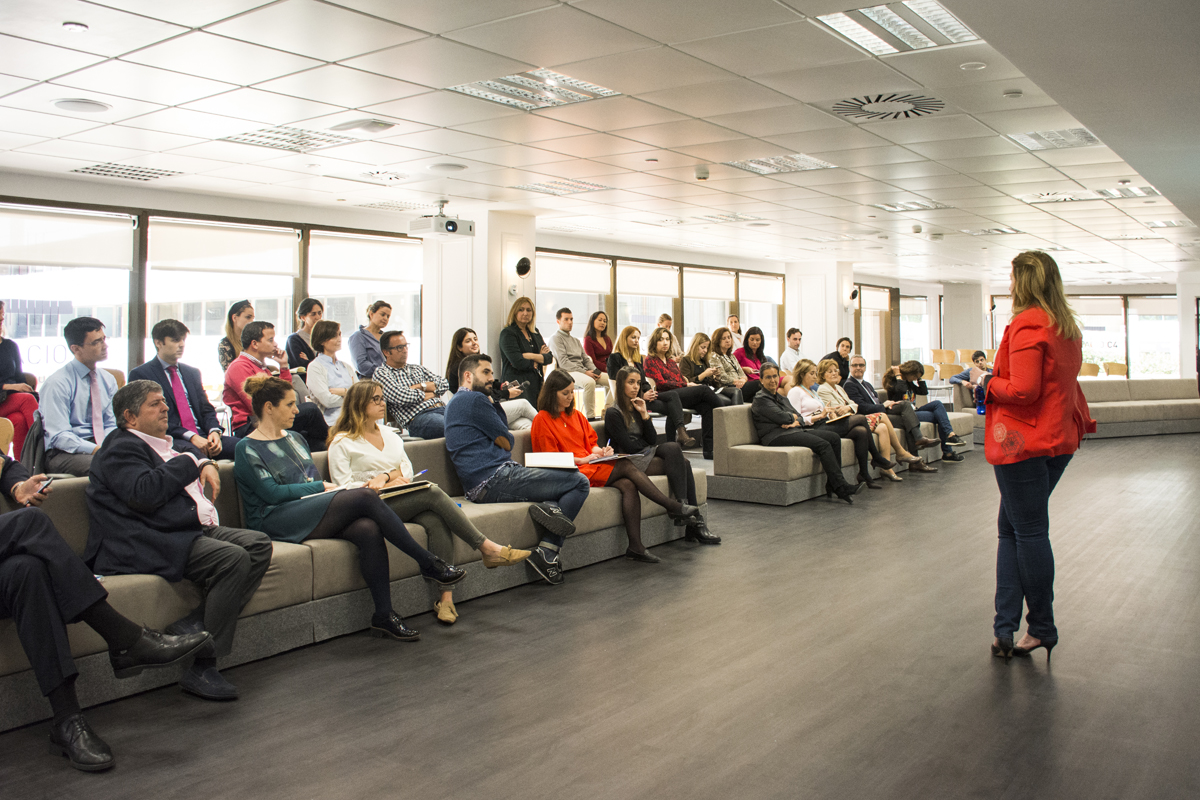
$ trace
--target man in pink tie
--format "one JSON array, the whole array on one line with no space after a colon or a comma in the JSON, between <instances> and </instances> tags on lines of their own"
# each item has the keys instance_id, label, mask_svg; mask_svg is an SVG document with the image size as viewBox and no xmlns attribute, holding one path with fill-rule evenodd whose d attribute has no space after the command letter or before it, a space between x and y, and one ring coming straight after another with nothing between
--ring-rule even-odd
<instances>
[{"instance_id":1,"label":"man in pink tie","mask_svg":"<svg viewBox=\"0 0 1200 800\"><path fill-rule=\"evenodd\" d=\"M39 409L43 419L47 472L87 476L93 453L98 450L105 437L117 428L112 409L112 398L118 387L114 376L96 365L108 357L104 323L91 317L79 317L68 322L64 329L64 336L74 358L47 379L40 388Z\"/></svg>"},{"instance_id":2,"label":"man in pink tie","mask_svg":"<svg viewBox=\"0 0 1200 800\"><path fill-rule=\"evenodd\" d=\"M181 321L167 318L155 324L150 332L157 355L131 371L128 380L153 380L161 386L169 411L168 435L173 439L175 449L183 453L193 447L203 455L213 459L233 459L237 440L229 436L224 436L221 424L204 388L200 371L181 362L189 329Z\"/></svg>"}]
</instances>

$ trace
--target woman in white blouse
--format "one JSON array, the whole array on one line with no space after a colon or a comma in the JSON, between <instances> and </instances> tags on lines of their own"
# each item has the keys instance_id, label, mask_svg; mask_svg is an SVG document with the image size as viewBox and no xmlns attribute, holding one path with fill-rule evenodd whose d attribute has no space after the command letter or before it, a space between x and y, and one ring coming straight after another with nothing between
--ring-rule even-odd
<instances>
[{"instance_id":1,"label":"woman in white blouse","mask_svg":"<svg viewBox=\"0 0 1200 800\"><path fill-rule=\"evenodd\" d=\"M371 380L364 380L352 385L345 393L340 416L331 428L328 459L331 482L343 488L369 487L377 492L410 483L413 479L413 467L405 452L403 441L397 432L381 424L387 412L381 385ZM485 567L511 566L529 557L530 552L500 545L488 539L473 525L459 506L435 484L426 488L387 498L385 502L402 521L420 524L427 532L430 551L450 554L453 549L451 533L479 551ZM452 625L458 618L451 591L443 590L441 598L435 605L438 621Z\"/></svg>"},{"instance_id":2,"label":"woman in white blouse","mask_svg":"<svg viewBox=\"0 0 1200 800\"><path fill-rule=\"evenodd\" d=\"M312 396L322 410L326 423L331 425L337 420L346 392L355 381L355 372L347 362L338 360L336 355L342 344L340 323L322 319L315 324L310 335L311 346L317 355L307 368L306 383Z\"/></svg>"}]
</instances>

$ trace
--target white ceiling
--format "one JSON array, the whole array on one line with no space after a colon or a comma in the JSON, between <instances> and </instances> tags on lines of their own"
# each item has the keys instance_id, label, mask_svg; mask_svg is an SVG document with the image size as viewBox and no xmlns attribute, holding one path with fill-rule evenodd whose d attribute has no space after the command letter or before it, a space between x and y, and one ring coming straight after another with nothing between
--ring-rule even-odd
<instances>
[{"instance_id":1,"label":"white ceiling","mask_svg":"<svg viewBox=\"0 0 1200 800\"><path fill-rule=\"evenodd\" d=\"M558 236L609 237L627 243L782 261L853 260L859 273L914 280L1007 280L1007 262L1022 248L1053 248L1069 280L1080 284L1173 282L1173 273L1196 266L1196 228L1149 228L1146 222L1200 215L1200 158L1172 170L1181 152L1195 156L1195 104L1172 117L1168 92L1144 91L1140 118L1104 106L1089 73L1071 58L1103 63L1111 74L1136 66L1145 79L1123 81L1128 101L1165 71L1184 85L1196 71L1114 57L1101 38L1134 18L1148 47L1153 29L1173 29L1167 17L1150 20L1115 0L1046 3L1033 0L943 0L986 40L876 58L823 26L813 15L862 7L862 0L439 0L205 0L39 0L0 5L0 171L57 175L85 181L344 208L387 202L427 204L448 197L451 211L468 217L492 209L537 214L539 228ZM449 86L545 67L622 93L618 96L530 113L445 91ZM386 133L306 154L214 140L276 126L318 131L368 116L395 123ZM945 102L945 111L919 119L860 123L833 113L836 101L895 91L926 95ZM1117 188L1120 181L1158 188L1165 197L1030 205L1018 198L1039 193ZM1003 135L1083 126L1109 145L1029 152ZM800 153L837 168L760 176L720 162ZM177 172L144 184L70 173L76 169L107 162ZM558 197L512 187L567 179L585 181L605 188ZM1178 23L1165 57L1196 65L1198 51ZM93 98L112 107L101 114L63 112L52 103L63 98ZM932 201L950 208L889 213L870 204ZM377 169L405 176L382 187L357 179ZM447 162L464 167L450 176L429 168ZM64 30L66 21L88 24L84 34ZM698 165L709 168L708 181L695 180ZM1003 227L1021 233L971 235Z\"/></svg>"}]
</instances>

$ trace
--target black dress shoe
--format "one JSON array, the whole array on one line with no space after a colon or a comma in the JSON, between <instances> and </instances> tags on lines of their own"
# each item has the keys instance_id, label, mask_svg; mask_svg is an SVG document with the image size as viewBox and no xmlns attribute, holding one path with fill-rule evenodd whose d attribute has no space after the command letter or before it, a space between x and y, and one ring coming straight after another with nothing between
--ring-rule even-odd
<instances>
[{"instance_id":1,"label":"black dress shoe","mask_svg":"<svg viewBox=\"0 0 1200 800\"><path fill-rule=\"evenodd\" d=\"M393 612L386 616L376 614L372 616L370 634L377 638L391 638L398 641L410 642L417 641L420 635L419 631L407 627L402 618L397 614Z\"/></svg>"},{"instance_id":2,"label":"black dress shoe","mask_svg":"<svg viewBox=\"0 0 1200 800\"><path fill-rule=\"evenodd\" d=\"M194 666L184 674L179 683L181 689L185 692L209 701L229 701L238 699L239 694L237 688L226 680L214 666L201 669Z\"/></svg>"},{"instance_id":3,"label":"black dress shoe","mask_svg":"<svg viewBox=\"0 0 1200 800\"><path fill-rule=\"evenodd\" d=\"M49 751L51 755L58 754L68 758L72 767L82 771L95 772L106 770L116 765L115 758L109 746L93 731L81 712L77 712L52 725L49 741Z\"/></svg>"},{"instance_id":4,"label":"black dress shoe","mask_svg":"<svg viewBox=\"0 0 1200 800\"><path fill-rule=\"evenodd\" d=\"M702 522L689 525L686 530L685 536L685 540L696 542L703 545L717 545L721 544L721 537L713 534L709 531L705 522L701 521Z\"/></svg>"},{"instance_id":5,"label":"black dress shoe","mask_svg":"<svg viewBox=\"0 0 1200 800\"><path fill-rule=\"evenodd\" d=\"M661 562L661 559L647 551L640 553L627 549L624 556L628 559L644 563L656 564Z\"/></svg>"},{"instance_id":6,"label":"black dress shoe","mask_svg":"<svg viewBox=\"0 0 1200 800\"><path fill-rule=\"evenodd\" d=\"M533 549L526 561L544 580L553 585L561 585L564 581L558 553L550 553L540 546Z\"/></svg>"},{"instance_id":7,"label":"black dress shoe","mask_svg":"<svg viewBox=\"0 0 1200 800\"><path fill-rule=\"evenodd\" d=\"M140 674L144 669L165 667L179 663L197 654L209 644L211 637L207 632L177 636L167 635L155 630L143 628L142 634L134 645L123 651L108 651L115 678L126 678Z\"/></svg>"},{"instance_id":8,"label":"black dress shoe","mask_svg":"<svg viewBox=\"0 0 1200 800\"><path fill-rule=\"evenodd\" d=\"M898 464L897 462L889 460L881 456L879 457L872 457L871 462L873 465L882 470L893 470Z\"/></svg>"},{"instance_id":9,"label":"black dress shoe","mask_svg":"<svg viewBox=\"0 0 1200 800\"><path fill-rule=\"evenodd\" d=\"M448 564L439 558L435 558L434 564L421 570L422 575L444 587L453 585L463 580L466 572L462 569Z\"/></svg>"},{"instance_id":10,"label":"black dress shoe","mask_svg":"<svg viewBox=\"0 0 1200 800\"><path fill-rule=\"evenodd\" d=\"M203 620L189 615L174 622L165 627L163 633L172 636L182 636L198 634L205 632ZM211 638L206 646L196 653L197 658L215 657L215 643Z\"/></svg>"},{"instance_id":11,"label":"black dress shoe","mask_svg":"<svg viewBox=\"0 0 1200 800\"><path fill-rule=\"evenodd\" d=\"M881 489L881 486L869 478L860 473L858 476L859 484L865 486L870 489Z\"/></svg>"},{"instance_id":12,"label":"black dress shoe","mask_svg":"<svg viewBox=\"0 0 1200 800\"><path fill-rule=\"evenodd\" d=\"M554 535L565 538L574 534L576 529L572 520L557 506L550 503L543 502L530 505L529 514L534 523L540 526Z\"/></svg>"}]
</instances>

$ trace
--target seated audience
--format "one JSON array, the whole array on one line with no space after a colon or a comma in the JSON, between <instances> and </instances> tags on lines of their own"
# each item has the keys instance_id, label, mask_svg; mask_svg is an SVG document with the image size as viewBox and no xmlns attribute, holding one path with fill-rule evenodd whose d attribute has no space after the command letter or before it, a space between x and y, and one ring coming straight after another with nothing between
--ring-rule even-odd
<instances>
[{"instance_id":1,"label":"seated audience","mask_svg":"<svg viewBox=\"0 0 1200 800\"><path fill-rule=\"evenodd\" d=\"M169 410L159 383L135 379L114 395L113 406L120 430L108 436L91 464L87 497L90 524L85 560L99 575L152 574L171 582L189 579L205 594L199 607L167 627L167 633L183 635L208 630L213 636L212 650L198 654L179 682L184 691L208 700L235 700L239 691L217 671L217 658L230 655L239 614L255 593L270 564L273 550L269 537L259 531L222 526L214 506L204 493L208 487L214 501L221 491L217 465L190 449L176 451L168 431Z\"/></svg>"},{"instance_id":2,"label":"seated audience","mask_svg":"<svg viewBox=\"0 0 1200 800\"><path fill-rule=\"evenodd\" d=\"M266 364L268 357L278 364L280 379L291 382L291 375L286 365L287 355L277 345L274 338L274 327L271 323L255 321L249 324L242 331L243 351L226 370L223 393L223 400L230 409L233 436L240 439L252 432L258 423L252 409L252 402L244 387L247 379L255 375L272 375ZM294 426L305 438L313 451L325 450L328 427L320 410L315 404L305 403L300 405Z\"/></svg>"},{"instance_id":3,"label":"seated audience","mask_svg":"<svg viewBox=\"0 0 1200 800\"><path fill-rule=\"evenodd\" d=\"M391 305L379 299L366 308L368 323L365 327L360 325L359 329L350 335L348 344L358 377L364 379L371 378L377 368L385 362L380 346L380 338L384 329L389 322L392 311Z\"/></svg>"},{"instance_id":4,"label":"seated audience","mask_svg":"<svg viewBox=\"0 0 1200 800\"><path fill-rule=\"evenodd\" d=\"M757 378L752 380L747 377L745 372L734 355L735 342L732 331L727 328L718 328L712 335L712 346L709 357L709 363L716 368L714 379L718 388L727 396L731 395L724 390L734 389L739 390L745 402L752 402L754 397L761 387L761 383Z\"/></svg>"},{"instance_id":5,"label":"seated audience","mask_svg":"<svg viewBox=\"0 0 1200 800\"><path fill-rule=\"evenodd\" d=\"M850 374L849 367L849 356L853 348L853 343L851 339L847 337L841 337L836 341L835 351L825 355L820 361L833 360L837 364L841 378L841 382L844 383Z\"/></svg>"},{"instance_id":6,"label":"seated audience","mask_svg":"<svg viewBox=\"0 0 1200 800\"><path fill-rule=\"evenodd\" d=\"M602 386L606 389L606 407L611 405L613 399L608 376L600 371L583 349L582 342L570 335L573 328L573 314L569 308L562 308L556 314L558 329L550 338L549 344L558 367L570 373L578 386L583 389L584 413L590 419L596 417L595 398L597 385Z\"/></svg>"},{"instance_id":7,"label":"seated audience","mask_svg":"<svg viewBox=\"0 0 1200 800\"><path fill-rule=\"evenodd\" d=\"M592 360L597 370L607 375L607 360L613 349L613 343L607 332L608 326L608 315L603 311L596 311L590 316L583 341L584 350Z\"/></svg>"},{"instance_id":8,"label":"seated audience","mask_svg":"<svg viewBox=\"0 0 1200 800\"><path fill-rule=\"evenodd\" d=\"M628 326L621 331L617 341L615 351L608 360L608 368L610 381L615 379L620 370L626 366L631 366L643 373L642 394L651 412L665 414L667 432L675 431L677 442L684 448L696 447L697 442L687 434L685 423L688 418L683 409L679 395L668 392L661 394L645 378L644 365L640 350L640 330L633 326Z\"/></svg>"},{"instance_id":9,"label":"seated audience","mask_svg":"<svg viewBox=\"0 0 1200 800\"><path fill-rule=\"evenodd\" d=\"M856 402L859 413L868 414L886 413L894 437L892 441L901 460L909 463L909 472L938 472L937 468L930 465L915 455L918 450L939 445L939 440L925 438L920 429L920 422L911 404L903 401L881 400L872 384L865 380L866 362L864 356L856 355L850 359L851 377L841 384L850 400ZM902 448L900 434L902 430L905 434Z\"/></svg>"},{"instance_id":10,"label":"seated audience","mask_svg":"<svg viewBox=\"0 0 1200 800\"><path fill-rule=\"evenodd\" d=\"M840 377L835 361L826 359L815 367L818 386L817 397L826 412L827 424L844 438L853 439L860 467L859 482L865 482L871 488L879 488L871 481L866 456L870 452L870 461L880 468L883 474L894 482L902 480L894 472L895 463L891 459L891 451L894 434L885 414L878 413L870 416L858 414L857 404L850 400L838 382ZM812 391L798 383L796 398L802 399ZM878 449L872 434L879 425L886 426L881 432ZM809 380L812 376L802 375L802 379ZM839 417L843 418L835 421L828 420Z\"/></svg>"},{"instance_id":11,"label":"seated audience","mask_svg":"<svg viewBox=\"0 0 1200 800\"><path fill-rule=\"evenodd\" d=\"M242 339L242 332L246 325L256 320L254 309L249 300L243 300L233 304L227 313L225 328L225 336L218 342L218 357L222 370L227 370L231 364L243 350Z\"/></svg>"},{"instance_id":12,"label":"seated audience","mask_svg":"<svg viewBox=\"0 0 1200 800\"><path fill-rule=\"evenodd\" d=\"M387 331L381 337L380 342L385 361L375 372L373 380L382 385L389 414L397 427L407 429L410 435L422 439L435 439L444 437L444 423L445 404L441 396L448 391L448 384L444 379L421 365L408 363L409 345L402 331Z\"/></svg>"},{"instance_id":13,"label":"seated audience","mask_svg":"<svg viewBox=\"0 0 1200 800\"><path fill-rule=\"evenodd\" d=\"M657 434L645 401L640 395L642 377L640 371L628 365L619 372L615 383L616 403L605 413L605 432L613 451L634 457L630 462L649 475L666 475L673 495L679 499L686 499L688 505L698 506L694 477L690 461L684 456L682 448L675 442L657 444ZM709 545L720 544L721 538L710 533L704 520L686 522L686 539Z\"/></svg>"},{"instance_id":14,"label":"seated audience","mask_svg":"<svg viewBox=\"0 0 1200 800\"><path fill-rule=\"evenodd\" d=\"M326 423L331 425L337 420L347 391L356 381L355 371L344 361L338 359L337 354L343 345L340 324L334 321L320 320L313 327L310 340L313 351L317 354L308 365L306 384L313 398L322 411Z\"/></svg>"},{"instance_id":15,"label":"seated audience","mask_svg":"<svg viewBox=\"0 0 1200 800\"><path fill-rule=\"evenodd\" d=\"M129 380L152 380L160 385L168 408L168 434L173 440L175 449L183 451L190 444L209 458L232 460L236 439L224 435L222 426L204 388L200 371L181 362L189 329L179 320L165 319L155 324L150 332L157 356L130 371Z\"/></svg>"},{"instance_id":16,"label":"seated audience","mask_svg":"<svg viewBox=\"0 0 1200 800\"><path fill-rule=\"evenodd\" d=\"M34 421L34 413L38 407L38 396L25 377L19 348L14 340L4 337L5 304L0 300L0 417L9 419L13 423L14 435L12 443L14 458L20 459L26 436Z\"/></svg>"},{"instance_id":17,"label":"seated audience","mask_svg":"<svg viewBox=\"0 0 1200 800\"><path fill-rule=\"evenodd\" d=\"M365 487L377 492L411 483L414 477L413 467L405 452L402 437L383 423L386 409L382 386L369 379L350 386L340 409L340 416L330 432L329 467L331 482L342 488ZM480 552L484 566L489 569L517 564L529 556L529 551L499 545L485 537L467 517L461 508L434 483L427 488L385 498L384 502L402 522L416 522L425 529L431 549L450 555L453 551L452 533ZM444 588L435 608L438 621L452 625L458 617L450 588Z\"/></svg>"},{"instance_id":18,"label":"seated audience","mask_svg":"<svg viewBox=\"0 0 1200 800\"><path fill-rule=\"evenodd\" d=\"M501 378L510 384L515 383L522 385L526 397L533 401L540 395L544 370L554 362L553 354L535 325L534 303L527 297L519 297L513 304L508 315L506 325L499 334L498 344L501 354Z\"/></svg>"},{"instance_id":19,"label":"seated audience","mask_svg":"<svg viewBox=\"0 0 1200 800\"><path fill-rule=\"evenodd\" d=\"M496 379L492 394L499 399L499 404L504 411L508 422L508 428L513 431L530 429L537 410L524 396L524 391L518 383L502 383ZM466 356L479 354L481 350L479 340L475 331L469 328L460 328L454 333L445 376L451 393L457 393L459 386L459 364Z\"/></svg>"},{"instance_id":20,"label":"seated audience","mask_svg":"<svg viewBox=\"0 0 1200 800\"><path fill-rule=\"evenodd\" d=\"M42 488L46 474L31 476L21 464L0 453L0 492L19 509L0 516L0 619L10 619L42 693L48 700L52 711L50 751L66 757L73 768L94 773L114 767L116 760L111 750L84 718L75 688L77 673L65 625L77 622L85 622L103 638L108 646L110 663L117 678L132 677L149 668L167 667L182 662L208 646L211 637L205 632L176 637L145 628L118 613L107 601L108 593L83 560L76 556L49 518L38 508L53 487Z\"/></svg>"},{"instance_id":21,"label":"seated audience","mask_svg":"<svg viewBox=\"0 0 1200 800\"><path fill-rule=\"evenodd\" d=\"M964 460L963 456L954 452L952 448L967 445L954 432L946 411L940 400L928 400L928 387L923 379L924 367L920 362L913 360L893 367L884 374L884 388L890 400L910 402L914 407L919 420L923 422L933 422L938 430L944 461L959 462ZM921 404L922 398L928 402Z\"/></svg>"},{"instance_id":22,"label":"seated audience","mask_svg":"<svg viewBox=\"0 0 1200 800\"><path fill-rule=\"evenodd\" d=\"M794 373L796 365L803 357L799 350L802 339L802 332L796 328L791 328L787 330L786 338L787 346L781 355L779 361L779 366L782 374Z\"/></svg>"},{"instance_id":23,"label":"seated audience","mask_svg":"<svg viewBox=\"0 0 1200 800\"><path fill-rule=\"evenodd\" d=\"M669 331L659 327L652 334L648 344L648 353L642 365L645 375L655 381L659 401L673 396L678 398L681 408L693 409L700 414L702 422L702 449L704 458L711 459L713 447L713 432L712 413L714 408L727 406L732 402L709 387L688 382L683 376L677 362L669 357L671 339Z\"/></svg>"},{"instance_id":24,"label":"seated audience","mask_svg":"<svg viewBox=\"0 0 1200 800\"><path fill-rule=\"evenodd\" d=\"M729 315L727 318L727 329L730 331L732 340L732 348L741 348L743 343L743 336L741 331L740 320L737 315ZM731 348L731 353L734 351Z\"/></svg>"},{"instance_id":25,"label":"seated audience","mask_svg":"<svg viewBox=\"0 0 1200 800\"><path fill-rule=\"evenodd\" d=\"M300 370L307 374L307 369L321 352L311 342L311 337L314 326L323 319L323 304L313 298L306 298L299 305L296 315L300 327L288 337L285 343L285 349L288 357L289 367L292 371Z\"/></svg>"},{"instance_id":26,"label":"seated audience","mask_svg":"<svg viewBox=\"0 0 1200 800\"><path fill-rule=\"evenodd\" d=\"M107 359L107 346L103 323L93 317L79 317L68 322L64 329L64 336L74 358L47 378L41 388L39 406L43 421L46 452L46 469L52 473L64 473L79 477L87 476L93 455L100 447L105 437L116 429L111 400L117 389L116 379L105 370L97 367L98 363Z\"/></svg>"},{"instance_id":27,"label":"seated audience","mask_svg":"<svg viewBox=\"0 0 1200 800\"><path fill-rule=\"evenodd\" d=\"M760 378L761 367L766 361L764 353L764 337L760 328L752 327L745 333L744 346L734 351L734 357L748 380L756 380Z\"/></svg>"},{"instance_id":28,"label":"seated audience","mask_svg":"<svg viewBox=\"0 0 1200 800\"><path fill-rule=\"evenodd\" d=\"M324 480L312 460L305 439L288 430L298 412L295 392L290 383L264 374L250 377L246 386L260 423L254 432L239 442L236 453L235 474L247 523L267 533L273 540L297 543L315 539L342 539L356 545L360 569L375 607L370 626L372 635L403 641L415 641L420 633L408 627L392 607L387 542L417 562L423 576L444 588L458 583L466 573L436 557L414 541L401 520L384 503L373 489L362 487L344 490Z\"/></svg>"},{"instance_id":29,"label":"seated audience","mask_svg":"<svg viewBox=\"0 0 1200 800\"><path fill-rule=\"evenodd\" d=\"M673 360L677 361L683 354L682 348L678 339L672 331L673 320L670 314L662 313L658 318L657 323L658 327L666 330L670 336L671 345L668 357Z\"/></svg>"},{"instance_id":30,"label":"seated audience","mask_svg":"<svg viewBox=\"0 0 1200 800\"><path fill-rule=\"evenodd\" d=\"M693 338L686 353L679 361L680 372L688 382L706 386L728 400L728 404L739 405L744 402L741 392L738 388L731 386L721 386L718 380L718 369L709 359L711 341L705 333L698 332Z\"/></svg>"},{"instance_id":31,"label":"seated audience","mask_svg":"<svg viewBox=\"0 0 1200 800\"><path fill-rule=\"evenodd\" d=\"M972 379L972 368L968 367L950 378L950 383L961 385L970 390L972 398L976 404L984 401L986 391ZM979 374L991 374L991 369L988 365L986 353L980 349L972 353L972 362L974 369L979 371Z\"/></svg>"},{"instance_id":32,"label":"seated audience","mask_svg":"<svg viewBox=\"0 0 1200 800\"><path fill-rule=\"evenodd\" d=\"M554 585L563 583L560 552L566 538L575 532L574 521L588 496L589 482L583 474L574 471L528 468L513 461L510 455L515 439L508 429L504 412L491 395L495 378L490 356L478 354L465 357L459 364L460 387L446 413L446 447L469 500L475 503L531 502L529 514L539 532L539 543L526 561L544 580Z\"/></svg>"},{"instance_id":33,"label":"seated audience","mask_svg":"<svg viewBox=\"0 0 1200 800\"><path fill-rule=\"evenodd\" d=\"M866 486L862 482L854 486L845 480L841 470L841 436L824 426L809 426L785 396L778 393L780 371L773 365L765 365L762 371L762 391L757 393L752 404L751 413L760 443L765 446L798 446L810 448L820 461L827 476L826 497L835 495L849 504L853 503L852 496Z\"/></svg>"},{"instance_id":34,"label":"seated audience","mask_svg":"<svg viewBox=\"0 0 1200 800\"><path fill-rule=\"evenodd\" d=\"M555 369L549 375L539 397L539 412L531 430L531 452L571 452L580 473L588 478L591 486L601 487L610 486L619 490L622 496L622 516L628 535L629 545L625 554L627 558L645 563L659 563L660 559L647 551L641 539L641 495L668 510L668 515L679 524L695 523L703 520L699 509L664 495L642 470L627 459L598 464L593 462L613 455L612 447L599 447L595 431L585 417L575 409L574 381L565 370Z\"/></svg>"}]
</instances>

